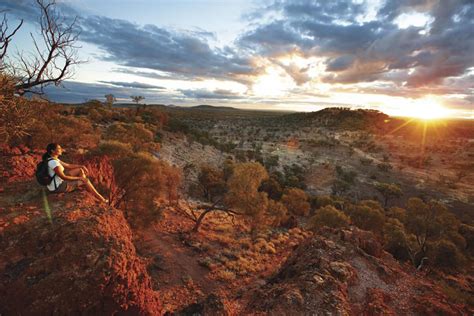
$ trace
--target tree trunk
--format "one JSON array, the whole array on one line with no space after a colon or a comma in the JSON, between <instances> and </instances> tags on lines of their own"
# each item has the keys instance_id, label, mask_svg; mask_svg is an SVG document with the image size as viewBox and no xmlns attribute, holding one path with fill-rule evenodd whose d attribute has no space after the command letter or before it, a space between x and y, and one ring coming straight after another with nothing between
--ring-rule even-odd
<instances>
[{"instance_id":1,"label":"tree trunk","mask_svg":"<svg viewBox=\"0 0 474 316\"><path fill-rule=\"evenodd\" d=\"M212 211L213 210L205 210L204 212L200 214L200 215L196 221L196 222L192 230L192 232L198 232L200 226L204 218L208 213Z\"/></svg>"}]
</instances>

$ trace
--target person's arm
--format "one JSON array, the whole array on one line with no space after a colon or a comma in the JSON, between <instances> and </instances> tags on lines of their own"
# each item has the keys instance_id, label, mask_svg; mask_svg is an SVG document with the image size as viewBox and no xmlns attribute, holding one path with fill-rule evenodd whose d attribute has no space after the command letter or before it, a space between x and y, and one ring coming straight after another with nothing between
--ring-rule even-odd
<instances>
[{"instance_id":1,"label":"person's arm","mask_svg":"<svg viewBox=\"0 0 474 316\"><path fill-rule=\"evenodd\" d=\"M84 169L84 170L87 174L88 172L87 168L83 165L71 164L66 163L62 161L61 162L61 163L65 169L75 169L79 168Z\"/></svg>"},{"instance_id":2,"label":"person's arm","mask_svg":"<svg viewBox=\"0 0 474 316\"><path fill-rule=\"evenodd\" d=\"M82 172L82 176L69 176L65 174L59 166L58 166L54 168L54 172L62 179L66 181L74 181L79 180L85 182L83 181L87 181L87 178L85 174L83 173Z\"/></svg>"}]
</instances>

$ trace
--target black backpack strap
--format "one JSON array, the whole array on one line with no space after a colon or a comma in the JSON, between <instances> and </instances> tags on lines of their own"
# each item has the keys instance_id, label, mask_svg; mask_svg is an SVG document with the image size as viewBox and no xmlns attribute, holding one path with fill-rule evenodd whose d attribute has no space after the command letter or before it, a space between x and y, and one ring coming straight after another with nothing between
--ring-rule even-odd
<instances>
[{"instance_id":1,"label":"black backpack strap","mask_svg":"<svg viewBox=\"0 0 474 316\"><path fill-rule=\"evenodd\" d=\"M55 180L56 174L54 171L54 169L52 169L54 174L53 175L53 179L55 191L58 189L57 185ZM47 163L48 161L48 170L49 168L49 161L54 160L54 158L48 158Z\"/></svg>"}]
</instances>

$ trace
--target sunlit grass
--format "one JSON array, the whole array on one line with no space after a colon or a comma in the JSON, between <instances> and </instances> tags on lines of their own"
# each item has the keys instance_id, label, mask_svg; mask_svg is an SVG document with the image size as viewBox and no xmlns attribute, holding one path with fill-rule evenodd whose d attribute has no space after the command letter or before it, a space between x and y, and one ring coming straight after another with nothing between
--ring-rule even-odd
<instances>
[{"instance_id":1,"label":"sunlit grass","mask_svg":"<svg viewBox=\"0 0 474 316\"><path fill-rule=\"evenodd\" d=\"M52 218L51 209L49 205L49 204L45 190L42 190L43 208L47 217L49 222L52 224Z\"/></svg>"}]
</instances>

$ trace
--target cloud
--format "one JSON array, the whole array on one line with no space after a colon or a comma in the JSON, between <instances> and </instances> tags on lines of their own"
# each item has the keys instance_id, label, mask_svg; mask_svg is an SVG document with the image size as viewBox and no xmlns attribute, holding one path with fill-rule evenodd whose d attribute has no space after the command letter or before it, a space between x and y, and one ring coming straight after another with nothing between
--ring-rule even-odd
<instances>
[{"instance_id":1,"label":"cloud","mask_svg":"<svg viewBox=\"0 0 474 316\"><path fill-rule=\"evenodd\" d=\"M274 21L268 24L260 25L256 28L241 35L237 42L241 46L245 48L250 49L259 54L274 56L303 48L308 48L311 42L307 39L303 38L283 21L279 20L280 21Z\"/></svg>"},{"instance_id":2,"label":"cloud","mask_svg":"<svg viewBox=\"0 0 474 316\"><path fill-rule=\"evenodd\" d=\"M247 76L255 75L258 70L249 56L242 56L230 47L218 48L211 48L205 39L206 36L197 36L195 32L178 32L152 25L141 26L121 19L113 19L101 16L88 16L81 23L82 31L80 40L97 45L104 53L100 58L104 60L111 61L124 66L156 70L189 78L212 78L242 80Z\"/></svg>"},{"instance_id":3,"label":"cloud","mask_svg":"<svg viewBox=\"0 0 474 316\"><path fill-rule=\"evenodd\" d=\"M346 1L287 1L283 0L266 7L280 15L279 20L260 24L243 34L239 39L239 43L257 53L268 56L283 55L296 51L301 55L322 57L326 58L326 72L323 76L324 81L334 83L342 83L371 82L379 80L391 80L398 86L406 86L416 88L442 84L446 78L462 76L474 65L472 54L474 46L474 2L465 0L439 1L426 0L412 1L386 0L372 19L368 18L370 10L375 8L367 1L350 2ZM431 24L420 27L410 26L404 29L399 28L395 22L399 14L415 12L428 16ZM389 76L393 70L405 71L405 76Z\"/></svg>"},{"instance_id":4,"label":"cloud","mask_svg":"<svg viewBox=\"0 0 474 316\"><path fill-rule=\"evenodd\" d=\"M275 0L246 15L248 25L231 46L215 47L208 43L218 40L216 35L203 29L177 30L151 25L140 25L124 20L94 15L80 14L62 1L59 8L68 16L80 15L81 41L95 45L100 49L99 59L116 63L115 72L152 79L197 81L211 79L240 82L250 86L260 74L264 74L266 66L278 66L292 78L298 87L292 91L292 97L305 96L305 84L330 83L327 93L342 91L418 97L428 94L462 95L459 104L472 104L472 99L463 96L472 93L472 70L474 66L474 3L470 0L385 0L381 1L363 0L358 1L340 0L329 1L305 0ZM126 98L137 89L148 98L178 100L214 99L219 100L255 100L244 94L240 95L224 90L198 90L182 89L175 93L162 91L161 87L135 82L101 81L109 85L79 84L66 93L77 98L99 98L108 93L117 93ZM38 15L32 0L2 0L0 9L9 9L8 13L28 21L36 21ZM397 23L401 17L413 15L423 16L427 24L409 23L401 29ZM288 62L287 55L298 55L297 63ZM298 59L312 60L306 65ZM93 93L86 97L85 92Z\"/></svg>"},{"instance_id":5,"label":"cloud","mask_svg":"<svg viewBox=\"0 0 474 316\"><path fill-rule=\"evenodd\" d=\"M12 15L19 19L23 19L30 22L34 22L38 21L39 13L39 9L33 1L23 0L3 0L0 4L0 10L8 15Z\"/></svg>"},{"instance_id":6,"label":"cloud","mask_svg":"<svg viewBox=\"0 0 474 316\"><path fill-rule=\"evenodd\" d=\"M199 89L195 90L187 89L178 90L178 92L173 92L161 91L158 93L152 88L150 89L147 85L139 88L140 84L129 87L127 82L123 86L116 83L113 85L105 84L87 83L72 81L64 81L63 87L49 86L45 88L45 93L51 101L69 103L82 103L92 99L105 100L105 94L112 94L117 98L119 102L131 102L130 95L141 95L145 97L145 102L152 104L167 104L171 103L178 104L190 104L197 100L202 99L228 101L233 100L244 99L245 97L237 93L228 90L218 89L212 91L203 89Z\"/></svg>"},{"instance_id":7,"label":"cloud","mask_svg":"<svg viewBox=\"0 0 474 316\"><path fill-rule=\"evenodd\" d=\"M18 19L22 19L27 22L34 23L39 23L39 18L41 13L40 8L37 3L33 0L2 0L0 3L0 11L4 11L8 16L12 15ZM77 11L66 3L62 2L57 2L54 11L61 11L61 17L65 19L66 22L70 23L73 21L73 17L78 15Z\"/></svg>"},{"instance_id":8,"label":"cloud","mask_svg":"<svg viewBox=\"0 0 474 316\"><path fill-rule=\"evenodd\" d=\"M82 103L92 99L105 100L105 94L112 94L121 102L131 102L130 95L140 95L144 96L147 103L167 103L174 98L174 94L162 92L158 93L148 88L144 88L111 86L105 84L85 83L73 81L64 81L62 87L50 86L46 87L44 91L46 95L51 101L69 103Z\"/></svg>"},{"instance_id":9,"label":"cloud","mask_svg":"<svg viewBox=\"0 0 474 316\"><path fill-rule=\"evenodd\" d=\"M110 84L115 86L119 86L129 88L148 89L166 89L163 87L149 84L137 82L128 82L108 81L98 81L101 83Z\"/></svg>"},{"instance_id":10,"label":"cloud","mask_svg":"<svg viewBox=\"0 0 474 316\"><path fill-rule=\"evenodd\" d=\"M301 85L311 80L311 78L308 73L310 66L308 65L302 67L294 63L285 64L281 62L277 59L272 59L273 64L275 64L281 67L294 81L297 85Z\"/></svg>"},{"instance_id":11,"label":"cloud","mask_svg":"<svg viewBox=\"0 0 474 316\"><path fill-rule=\"evenodd\" d=\"M327 67L326 70L328 71L335 72L342 71L347 69L353 64L354 60L354 56L348 55L342 55L333 59L329 59L327 63Z\"/></svg>"},{"instance_id":12,"label":"cloud","mask_svg":"<svg viewBox=\"0 0 474 316\"><path fill-rule=\"evenodd\" d=\"M204 89L191 90L187 89L182 89L178 91L180 92L185 96L189 98L198 99L220 99L224 100L235 99L241 99L245 97L237 93L227 90L218 89L213 91L211 91Z\"/></svg>"},{"instance_id":13,"label":"cloud","mask_svg":"<svg viewBox=\"0 0 474 316\"><path fill-rule=\"evenodd\" d=\"M116 68L112 69L113 72L127 74L141 77L148 78L164 80L178 80L199 81L203 79L195 78L197 79L187 77L187 76L169 73L165 73L163 72L159 73L152 71L147 71L133 70L129 68Z\"/></svg>"},{"instance_id":14,"label":"cloud","mask_svg":"<svg viewBox=\"0 0 474 316\"><path fill-rule=\"evenodd\" d=\"M85 15L81 14L66 4L61 3L57 7L67 19L78 16L77 25L80 29L80 41L93 44L103 51L97 58L106 61L110 61L122 66L160 71L168 74L174 79L196 80L207 79L213 79L232 80L248 84L252 77L264 71L253 62L253 56L248 55L236 48L226 46L218 48L209 46L208 39L215 39L215 34L199 28L188 30L175 30L159 27L155 25L140 25L121 19L117 19L96 15ZM7 0L0 2L0 9L6 9L18 18L23 18L31 22L36 21L39 15L37 8L32 0Z\"/></svg>"}]
</instances>

